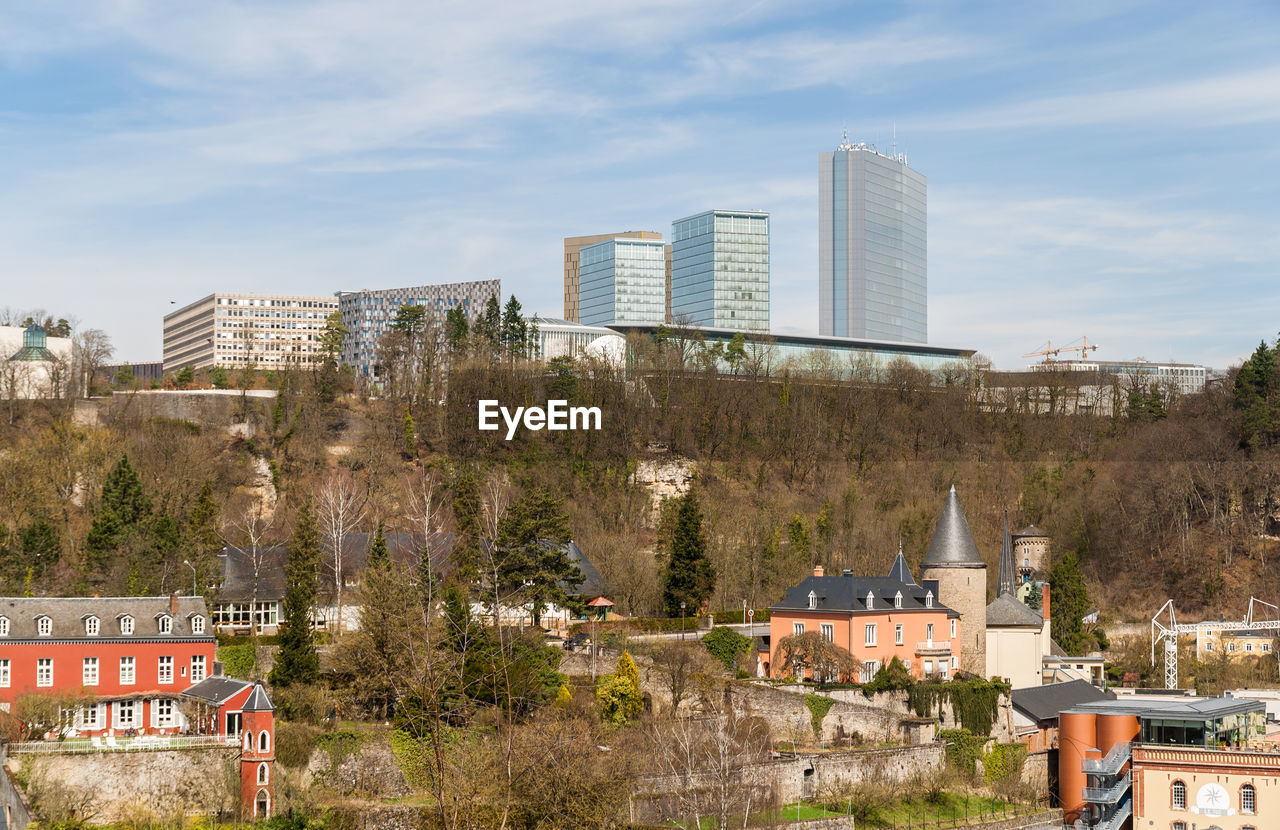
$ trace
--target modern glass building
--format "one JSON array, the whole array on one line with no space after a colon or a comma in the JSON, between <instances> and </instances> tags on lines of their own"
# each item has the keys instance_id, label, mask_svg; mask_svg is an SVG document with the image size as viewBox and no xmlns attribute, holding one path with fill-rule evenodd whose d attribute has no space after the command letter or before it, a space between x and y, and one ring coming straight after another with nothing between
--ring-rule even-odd
<instances>
[{"instance_id":1,"label":"modern glass building","mask_svg":"<svg viewBox=\"0 0 1280 830\"><path fill-rule=\"evenodd\" d=\"M678 324L747 331L769 331L769 214L762 211L711 210L673 222L672 250L671 320Z\"/></svg>"},{"instance_id":2,"label":"modern glass building","mask_svg":"<svg viewBox=\"0 0 1280 830\"><path fill-rule=\"evenodd\" d=\"M611 238L580 248L578 322L589 325L664 323L666 307L666 245L661 239Z\"/></svg>"},{"instance_id":3,"label":"modern glass building","mask_svg":"<svg viewBox=\"0 0 1280 830\"><path fill-rule=\"evenodd\" d=\"M819 331L821 335L916 343L927 343L926 206L926 177L908 167L905 155L885 156L866 144L851 145L846 136L835 152L819 154Z\"/></svg>"}]
</instances>

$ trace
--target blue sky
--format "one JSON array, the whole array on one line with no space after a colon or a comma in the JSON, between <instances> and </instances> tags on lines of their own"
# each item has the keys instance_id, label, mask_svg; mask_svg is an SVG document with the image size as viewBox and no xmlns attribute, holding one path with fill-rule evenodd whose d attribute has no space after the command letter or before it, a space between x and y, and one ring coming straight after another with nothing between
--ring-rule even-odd
<instances>
[{"instance_id":1,"label":"blue sky","mask_svg":"<svg viewBox=\"0 0 1280 830\"><path fill-rule=\"evenodd\" d=\"M760 208L772 212L772 320L777 332L817 332L817 155L849 137L904 151L929 182L929 329L931 343L977 348L1005 369L1024 365L1023 352L1085 336L1104 345L1098 358L1176 359L1226 368L1280 328L1280 8L1270 2L877 3L793 2L512 3L330 2L175 3L122 0L53 3L10 0L0 16L0 306L46 308L110 333L122 360L158 360L163 313L215 290L316 293L498 276L530 309L554 317L562 312L562 237L629 229L670 230L670 220L711 207Z\"/></svg>"}]
</instances>

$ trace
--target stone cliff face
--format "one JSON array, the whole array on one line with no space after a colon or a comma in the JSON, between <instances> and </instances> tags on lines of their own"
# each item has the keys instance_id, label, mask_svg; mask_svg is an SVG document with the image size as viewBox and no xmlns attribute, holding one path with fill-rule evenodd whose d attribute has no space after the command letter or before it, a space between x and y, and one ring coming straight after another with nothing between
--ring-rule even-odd
<instances>
[{"instance_id":1,"label":"stone cliff face","mask_svg":"<svg viewBox=\"0 0 1280 830\"><path fill-rule=\"evenodd\" d=\"M681 496L689 491L695 475L695 465L690 459L676 458L640 461L633 475L633 481L648 492L651 504L650 523L656 525L663 500Z\"/></svg>"}]
</instances>

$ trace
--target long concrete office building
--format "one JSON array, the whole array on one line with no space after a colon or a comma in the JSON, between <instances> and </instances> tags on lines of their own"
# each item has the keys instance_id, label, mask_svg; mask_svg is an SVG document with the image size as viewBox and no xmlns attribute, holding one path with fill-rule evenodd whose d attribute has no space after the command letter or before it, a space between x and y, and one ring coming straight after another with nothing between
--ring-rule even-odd
<instances>
[{"instance_id":1,"label":"long concrete office building","mask_svg":"<svg viewBox=\"0 0 1280 830\"><path fill-rule=\"evenodd\" d=\"M263 368L312 365L319 357L319 336L327 317L339 307L333 296L295 295L270 295L246 293L214 293L166 315L163 322L163 371L170 372L189 366L196 369L210 367L237 368L251 362Z\"/></svg>"}]
</instances>

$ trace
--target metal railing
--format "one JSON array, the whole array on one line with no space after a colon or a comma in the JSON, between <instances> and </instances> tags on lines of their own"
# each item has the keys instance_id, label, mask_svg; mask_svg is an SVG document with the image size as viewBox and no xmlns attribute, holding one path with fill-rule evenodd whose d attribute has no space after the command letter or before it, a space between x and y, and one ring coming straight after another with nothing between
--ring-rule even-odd
<instances>
[{"instance_id":1,"label":"metal railing","mask_svg":"<svg viewBox=\"0 0 1280 830\"><path fill-rule=\"evenodd\" d=\"M950 653L951 649L951 641L923 641L917 643L916 649L916 653L935 652L941 652Z\"/></svg>"},{"instance_id":2,"label":"metal railing","mask_svg":"<svg viewBox=\"0 0 1280 830\"><path fill-rule=\"evenodd\" d=\"M1117 774L1124 765L1130 759L1132 744L1126 742L1115 745L1102 759L1084 759L1082 763L1082 770L1087 773L1109 775Z\"/></svg>"},{"instance_id":3,"label":"metal railing","mask_svg":"<svg viewBox=\"0 0 1280 830\"><path fill-rule=\"evenodd\" d=\"M1110 787L1086 787L1082 789L1082 796L1085 801L1098 804L1116 804L1130 791L1131 783L1131 773L1126 773L1124 777Z\"/></svg>"},{"instance_id":4,"label":"metal railing","mask_svg":"<svg viewBox=\"0 0 1280 830\"><path fill-rule=\"evenodd\" d=\"M1115 812L1104 818L1094 825L1093 830L1118 830L1132 814L1132 799L1126 798Z\"/></svg>"},{"instance_id":5,"label":"metal railing","mask_svg":"<svg viewBox=\"0 0 1280 830\"><path fill-rule=\"evenodd\" d=\"M83 738L59 740L16 742L8 744L7 751L13 754L39 754L129 751L157 751L238 746L240 740L235 736L140 736L128 738Z\"/></svg>"}]
</instances>

